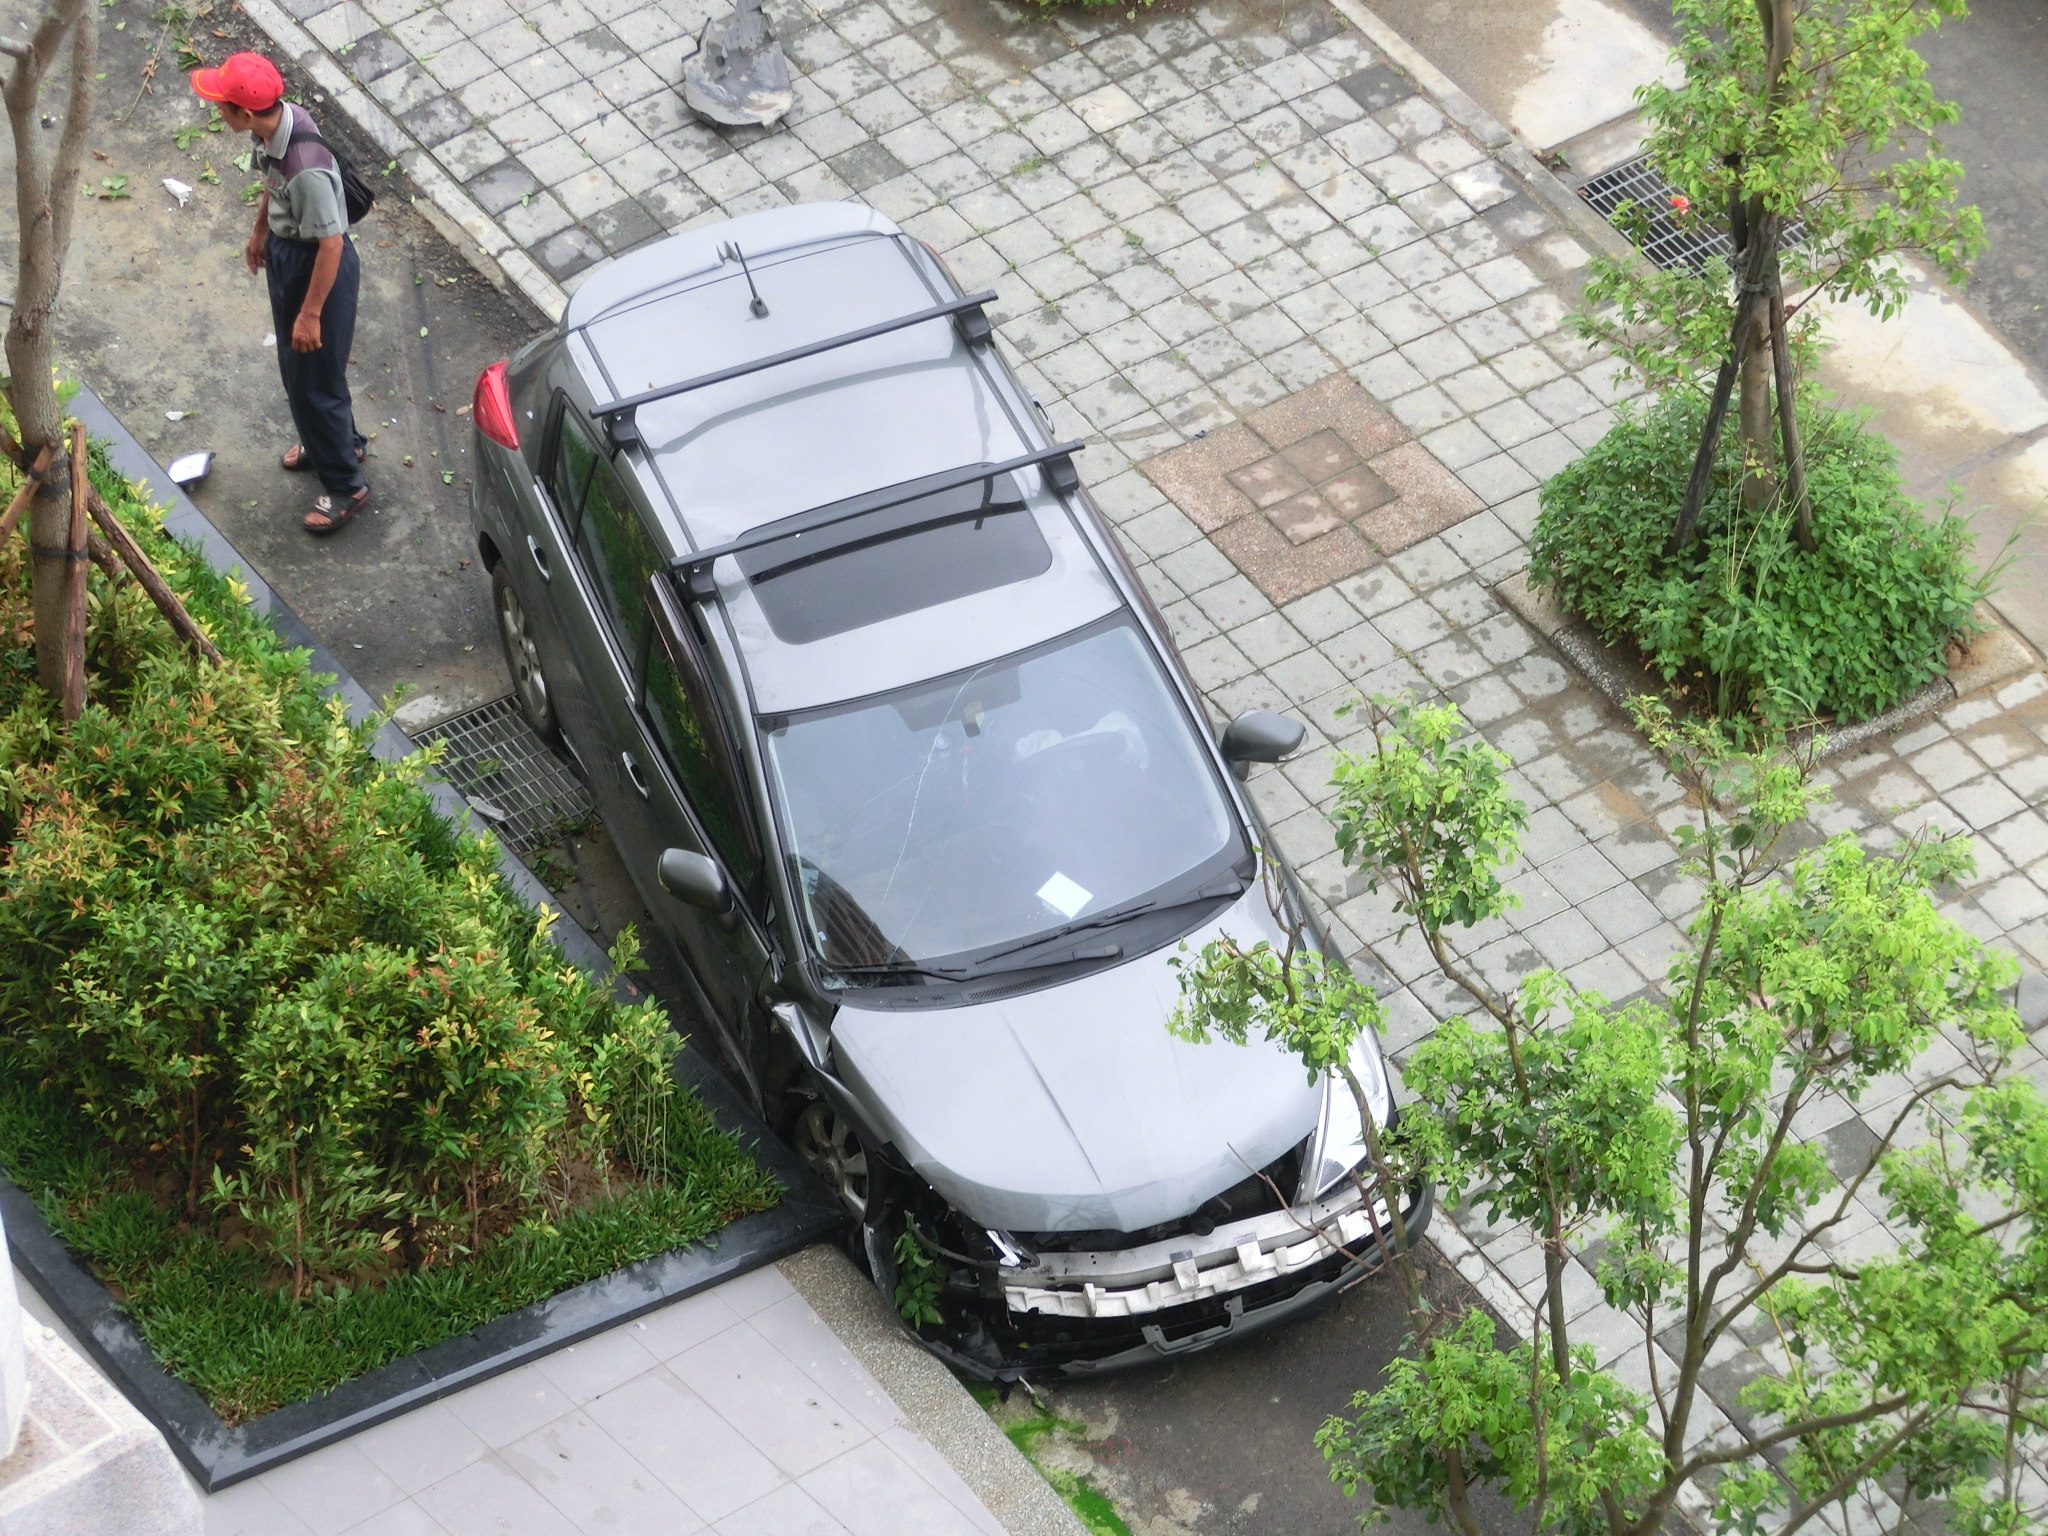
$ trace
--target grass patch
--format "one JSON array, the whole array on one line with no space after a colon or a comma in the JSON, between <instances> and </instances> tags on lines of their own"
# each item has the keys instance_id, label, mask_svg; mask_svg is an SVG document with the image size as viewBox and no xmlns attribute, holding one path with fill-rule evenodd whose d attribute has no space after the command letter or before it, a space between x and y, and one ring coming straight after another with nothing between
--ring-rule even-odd
<instances>
[{"instance_id":1,"label":"grass patch","mask_svg":"<svg viewBox=\"0 0 2048 1536\"><path fill-rule=\"evenodd\" d=\"M1083 1474L1057 1464L1047 1465L1041 1448L1049 1438L1059 1434L1078 1441L1087 1436L1087 1426L1078 1421L1062 1418L1035 1404L1029 1416L1011 1410L997 1412L1001 1404L999 1391L987 1383L969 1382L967 1387L980 1405L994 1417L1009 1439L1065 1502L1092 1536L1132 1536L1132 1531L1106 1496Z\"/></svg>"},{"instance_id":2,"label":"grass patch","mask_svg":"<svg viewBox=\"0 0 2048 1536\"><path fill-rule=\"evenodd\" d=\"M678 1039L654 1004L623 1005L563 957L495 872L496 844L452 831L424 792L425 758L388 765L248 602L245 588L163 533L160 515L93 448L92 478L227 659L215 670L183 651L136 584L90 573L87 711L70 725L37 685L24 540L0 549L0 953L0 1164L127 1308L164 1367L193 1385L230 1425L300 1399L626 1264L709 1236L779 1198L778 1186L670 1075ZM638 953L627 935L613 959L629 970Z\"/></svg>"}]
</instances>

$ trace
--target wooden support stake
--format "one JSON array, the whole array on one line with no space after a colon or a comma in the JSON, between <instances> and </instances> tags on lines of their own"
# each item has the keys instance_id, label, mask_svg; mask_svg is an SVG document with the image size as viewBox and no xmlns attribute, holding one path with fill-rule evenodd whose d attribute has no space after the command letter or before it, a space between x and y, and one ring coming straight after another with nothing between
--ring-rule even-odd
<instances>
[{"instance_id":1,"label":"wooden support stake","mask_svg":"<svg viewBox=\"0 0 2048 1536\"><path fill-rule=\"evenodd\" d=\"M128 574L107 541L95 532L88 532L87 551L93 563L99 567L110 583L118 583Z\"/></svg>"},{"instance_id":2,"label":"wooden support stake","mask_svg":"<svg viewBox=\"0 0 2048 1536\"><path fill-rule=\"evenodd\" d=\"M86 506L92 518L106 535L114 550L135 576L179 637L217 667L223 665L221 655L156 569L129 532L96 491L87 487Z\"/></svg>"},{"instance_id":3,"label":"wooden support stake","mask_svg":"<svg viewBox=\"0 0 2048 1536\"><path fill-rule=\"evenodd\" d=\"M32 472L26 472L22 483L4 512L0 514L0 543L4 543L11 534L36 490L38 483L36 476L45 473L56 452L56 445L45 445L38 457Z\"/></svg>"},{"instance_id":4,"label":"wooden support stake","mask_svg":"<svg viewBox=\"0 0 2048 1536\"><path fill-rule=\"evenodd\" d=\"M62 642L62 705L66 722L77 721L85 706L85 640L87 585L86 440L82 423L71 423L71 507L66 553L66 600Z\"/></svg>"}]
</instances>

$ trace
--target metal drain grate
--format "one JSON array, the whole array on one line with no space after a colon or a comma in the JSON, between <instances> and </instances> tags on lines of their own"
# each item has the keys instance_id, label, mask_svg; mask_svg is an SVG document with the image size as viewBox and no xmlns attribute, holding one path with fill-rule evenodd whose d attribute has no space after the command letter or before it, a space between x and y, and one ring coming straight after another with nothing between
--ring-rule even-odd
<instances>
[{"instance_id":1,"label":"metal drain grate","mask_svg":"<svg viewBox=\"0 0 2048 1536\"><path fill-rule=\"evenodd\" d=\"M511 695L427 728L414 737L422 745L439 740L447 744L439 770L506 845L521 855L531 854L573 828L595 821L595 805L577 775L532 731Z\"/></svg>"},{"instance_id":2,"label":"metal drain grate","mask_svg":"<svg viewBox=\"0 0 2048 1536\"><path fill-rule=\"evenodd\" d=\"M1670 204L1677 191L1653 168L1647 156L1640 156L1588 180L1579 190L1581 198L1611 223L1623 202L1634 203L1637 214L1646 220L1645 236L1637 242L1647 257L1665 269L1686 265L1702 271L1715 257L1733 261L1733 240L1719 221L1702 216L1688 217L1681 225ZM1804 225L1795 223L1782 234L1781 246L1796 245L1804 236Z\"/></svg>"}]
</instances>

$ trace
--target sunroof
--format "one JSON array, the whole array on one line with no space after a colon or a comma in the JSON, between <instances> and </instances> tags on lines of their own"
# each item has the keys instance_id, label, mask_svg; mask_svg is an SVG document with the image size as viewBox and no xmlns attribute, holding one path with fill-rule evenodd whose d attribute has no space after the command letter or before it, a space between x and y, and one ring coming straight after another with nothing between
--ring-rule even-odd
<instances>
[{"instance_id":1,"label":"sunroof","mask_svg":"<svg viewBox=\"0 0 2048 1536\"><path fill-rule=\"evenodd\" d=\"M740 553L737 558L776 637L790 644L807 643L1042 574L1051 564L1051 551L1013 478L1005 474L886 507L876 513Z\"/></svg>"}]
</instances>

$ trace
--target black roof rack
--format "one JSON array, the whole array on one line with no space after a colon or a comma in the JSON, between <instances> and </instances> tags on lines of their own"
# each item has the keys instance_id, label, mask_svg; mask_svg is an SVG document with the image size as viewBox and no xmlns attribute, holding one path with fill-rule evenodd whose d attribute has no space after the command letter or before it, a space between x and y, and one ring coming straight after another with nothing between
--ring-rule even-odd
<instances>
[{"instance_id":1,"label":"black roof rack","mask_svg":"<svg viewBox=\"0 0 2048 1536\"><path fill-rule=\"evenodd\" d=\"M624 397L596 407L592 414L602 421L612 451L641 443L634 414L638 406L669 398L939 318L951 318L960 338L970 347L988 342L993 329L982 307L998 298L994 290L984 290L929 308L667 386Z\"/></svg>"},{"instance_id":2,"label":"black roof rack","mask_svg":"<svg viewBox=\"0 0 2048 1536\"><path fill-rule=\"evenodd\" d=\"M1061 496L1072 494L1080 484L1071 456L1083 446L1078 439L1040 449L1000 463L963 467L852 497L760 528L728 542L689 553L676 560L671 570L683 577L690 596L701 601L716 594L710 580L710 567L721 558L746 552L942 492L997 477L1026 467L1041 466L1047 483ZM934 520L949 520L957 515L956 507L934 512Z\"/></svg>"}]
</instances>

